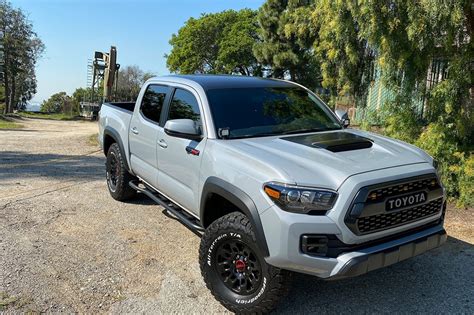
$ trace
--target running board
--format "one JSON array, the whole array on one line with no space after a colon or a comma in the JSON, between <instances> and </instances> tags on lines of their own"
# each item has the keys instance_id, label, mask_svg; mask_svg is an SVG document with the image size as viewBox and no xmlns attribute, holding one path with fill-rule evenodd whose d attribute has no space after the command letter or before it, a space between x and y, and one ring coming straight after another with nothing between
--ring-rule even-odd
<instances>
[{"instance_id":1,"label":"running board","mask_svg":"<svg viewBox=\"0 0 474 315\"><path fill-rule=\"evenodd\" d=\"M169 213L191 230L201 236L205 229L201 225L198 219L192 216L187 213L180 207L174 203L164 196L155 191L151 188L146 185L142 183L143 187L139 186L140 182L136 181L129 181L129 186L137 191L146 195L159 205L161 206Z\"/></svg>"}]
</instances>

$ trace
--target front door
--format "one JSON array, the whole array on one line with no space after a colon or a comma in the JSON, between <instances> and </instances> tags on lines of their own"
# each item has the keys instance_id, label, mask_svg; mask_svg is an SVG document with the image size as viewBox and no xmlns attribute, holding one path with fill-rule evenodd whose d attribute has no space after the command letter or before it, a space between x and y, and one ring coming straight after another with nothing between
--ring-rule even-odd
<instances>
[{"instance_id":1,"label":"front door","mask_svg":"<svg viewBox=\"0 0 474 315\"><path fill-rule=\"evenodd\" d=\"M142 98L142 102L136 108L130 124L129 139L131 167L136 175L155 187L158 186L158 173L157 148L158 131L163 128L159 126L162 111L167 95L169 94L170 88L166 86L150 84L147 88Z\"/></svg>"},{"instance_id":2,"label":"front door","mask_svg":"<svg viewBox=\"0 0 474 315\"><path fill-rule=\"evenodd\" d=\"M206 141L205 137L199 141L192 140L174 137L167 135L162 128L158 133L158 159L159 171L158 175L159 189L169 197L194 214L198 214L199 208L198 204L199 200L198 192L200 168L201 160ZM199 106L197 95L187 89L176 88L170 103L166 120L177 119L191 119L196 121L202 132L201 112Z\"/></svg>"}]
</instances>

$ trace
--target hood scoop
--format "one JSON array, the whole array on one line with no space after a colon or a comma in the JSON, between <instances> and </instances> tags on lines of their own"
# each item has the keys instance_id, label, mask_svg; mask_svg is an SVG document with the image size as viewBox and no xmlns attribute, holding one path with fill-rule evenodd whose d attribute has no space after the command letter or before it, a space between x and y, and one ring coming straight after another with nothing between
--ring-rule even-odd
<instances>
[{"instance_id":1,"label":"hood scoop","mask_svg":"<svg viewBox=\"0 0 474 315\"><path fill-rule=\"evenodd\" d=\"M332 152L339 152L363 149L370 148L373 144L373 140L347 132L331 132L329 133L321 133L308 135L285 137L280 139L284 140L289 141L312 147L318 148L325 149Z\"/></svg>"}]
</instances>

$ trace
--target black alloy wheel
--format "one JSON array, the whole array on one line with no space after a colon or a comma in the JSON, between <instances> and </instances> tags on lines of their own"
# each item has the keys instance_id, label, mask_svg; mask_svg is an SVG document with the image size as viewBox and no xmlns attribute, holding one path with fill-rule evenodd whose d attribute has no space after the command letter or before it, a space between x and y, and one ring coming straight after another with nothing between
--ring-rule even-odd
<instances>
[{"instance_id":1,"label":"black alloy wheel","mask_svg":"<svg viewBox=\"0 0 474 315\"><path fill-rule=\"evenodd\" d=\"M207 287L218 301L229 310L236 313L249 313L256 314L267 313L274 309L288 291L292 276L291 272L270 265L265 261L265 257L259 246L251 222L242 212L232 212L221 217L213 222L207 227L201 240L199 256L201 271Z\"/></svg>"},{"instance_id":2,"label":"black alloy wheel","mask_svg":"<svg viewBox=\"0 0 474 315\"><path fill-rule=\"evenodd\" d=\"M261 265L256 255L250 247L240 240L230 239L221 243L216 252L215 260L215 264L217 271L225 285L234 292L243 295L249 295L255 292L260 287L262 280L262 276Z\"/></svg>"},{"instance_id":3,"label":"black alloy wheel","mask_svg":"<svg viewBox=\"0 0 474 315\"><path fill-rule=\"evenodd\" d=\"M128 200L134 197L137 192L129 186L129 182L136 179L136 177L129 173L126 165L125 158L123 155L119 145L116 143L114 143L109 147L106 158L106 179L109 192L112 197L116 200L123 201Z\"/></svg>"}]
</instances>

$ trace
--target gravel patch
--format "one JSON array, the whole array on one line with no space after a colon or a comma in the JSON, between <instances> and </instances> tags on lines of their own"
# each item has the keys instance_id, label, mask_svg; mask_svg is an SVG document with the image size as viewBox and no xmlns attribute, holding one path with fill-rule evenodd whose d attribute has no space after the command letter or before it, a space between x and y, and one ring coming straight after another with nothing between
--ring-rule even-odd
<instances>
[{"instance_id":1,"label":"gravel patch","mask_svg":"<svg viewBox=\"0 0 474 315\"><path fill-rule=\"evenodd\" d=\"M0 131L0 309L14 312L157 313L221 313L226 311L210 294L202 281L198 264L198 237L178 222L162 214L162 209L143 196L127 203L118 202L109 197L104 178L104 156L89 137L97 132L97 124L90 122L23 119L24 129ZM357 278L338 281L323 281L307 275L297 275L290 295L282 301L278 313L474 313L474 245L472 211L467 210L464 216L454 210L448 212L447 226L450 236L445 246L410 260Z\"/></svg>"}]
</instances>

